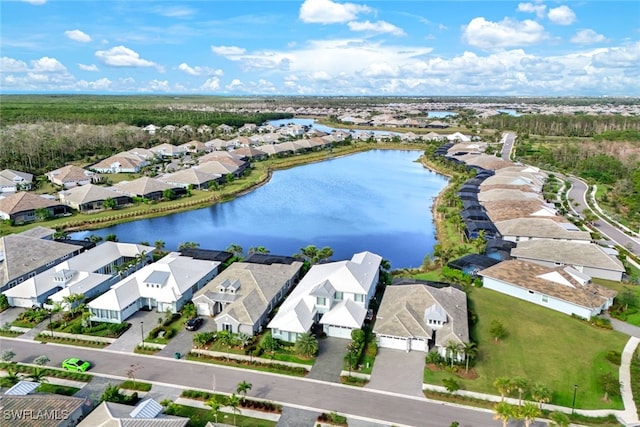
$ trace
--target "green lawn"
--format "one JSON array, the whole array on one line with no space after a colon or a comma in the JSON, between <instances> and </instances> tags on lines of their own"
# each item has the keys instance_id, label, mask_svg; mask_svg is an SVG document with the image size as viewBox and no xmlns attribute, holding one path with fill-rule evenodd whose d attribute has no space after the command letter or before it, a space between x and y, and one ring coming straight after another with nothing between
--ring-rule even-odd
<instances>
[{"instance_id":1,"label":"green lawn","mask_svg":"<svg viewBox=\"0 0 640 427\"><path fill-rule=\"evenodd\" d=\"M171 404L166 413L170 415L190 418L189 427L203 427L209 422L215 422L216 420L213 411L176 404ZM248 417L240 415L235 415L235 425L234 422L234 415L222 412L218 412L217 421L221 423L243 427L274 427L277 422L256 418Z\"/></svg>"},{"instance_id":2,"label":"green lawn","mask_svg":"<svg viewBox=\"0 0 640 427\"><path fill-rule=\"evenodd\" d=\"M498 394L492 384L495 378L502 376L513 377L518 375L544 384L553 391L553 403L564 406L572 406L574 383L579 385L576 403L576 408L595 409L605 408L622 409L621 398L614 398L609 402L603 402L599 379L602 374L612 372L617 377L618 367L606 361L605 354L610 350L622 351L627 340L626 336L614 331L596 328L584 322L555 311L513 298L488 289L474 288L470 296L479 320L473 331L479 349L476 366L478 378L474 380L457 379L464 389L493 394ZM506 327L508 335L503 341L495 343L489 332L489 325L493 319L500 320ZM426 381L442 386L442 379L452 374L425 373Z\"/></svg>"},{"instance_id":3,"label":"green lawn","mask_svg":"<svg viewBox=\"0 0 640 427\"><path fill-rule=\"evenodd\" d=\"M72 396L81 389L78 388L67 386L50 384L46 383L41 383L36 390L36 392L45 393L57 394L61 395Z\"/></svg>"}]
</instances>

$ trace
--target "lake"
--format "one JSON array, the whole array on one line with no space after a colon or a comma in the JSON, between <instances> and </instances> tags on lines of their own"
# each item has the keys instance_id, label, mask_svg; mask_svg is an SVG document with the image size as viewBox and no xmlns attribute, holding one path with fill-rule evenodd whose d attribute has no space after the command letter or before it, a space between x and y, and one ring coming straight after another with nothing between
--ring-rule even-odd
<instances>
[{"instance_id":1,"label":"lake","mask_svg":"<svg viewBox=\"0 0 640 427\"><path fill-rule=\"evenodd\" d=\"M354 252L367 250L374 252L391 261L392 268L417 267L421 265L424 255L431 252L436 241L431 209L434 197L447 185L447 178L430 171L415 161L421 153L417 151L391 150L374 150L275 172L269 182L249 193L228 202L197 210L126 223L98 230L73 233L71 238L82 239L92 234L103 236L115 233L121 242L134 242L164 240L167 250L174 250L182 242L198 242L201 248L222 250L232 244L238 244L246 250L261 245L278 255L292 255L306 245L329 246L335 251L332 260L350 259Z\"/></svg>"}]
</instances>

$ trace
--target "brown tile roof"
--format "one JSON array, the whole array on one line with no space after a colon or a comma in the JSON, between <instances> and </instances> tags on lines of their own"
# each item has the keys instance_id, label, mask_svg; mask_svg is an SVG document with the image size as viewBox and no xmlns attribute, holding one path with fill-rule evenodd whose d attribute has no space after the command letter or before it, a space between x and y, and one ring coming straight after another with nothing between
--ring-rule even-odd
<instances>
[{"instance_id":1,"label":"brown tile roof","mask_svg":"<svg viewBox=\"0 0 640 427\"><path fill-rule=\"evenodd\" d=\"M10 215L22 212L38 209L53 207L61 205L61 204L31 193L23 192L19 192L0 199L0 211Z\"/></svg>"},{"instance_id":2,"label":"brown tile roof","mask_svg":"<svg viewBox=\"0 0 640 427\"><path fill-rule=\"evenodd\" d=\"M543 216L558 222L566 222L565 218L552 214L556 209L547 208L543 202L539 200L497 200L493 201L486 201L482 203L490 219L494 222L520 218L526 218L531 216L537 212L548 209L548 216Z\"/></svg>"},{"instance_id":3,"label":"brown tile roof","mask_svg":"<svg viewBox=\"0 0 640 427\"><path fill-rule=\"evenodd\" d=\"M0 406L3 412L3 419L6 420L7 426L26 427L52 427L69 425L69 421L68 416L82 410L86 400L82 398L57 395L46 395L9 396L0 396ZM7 419L8 414L16 414L16 418L12 418ZM23 415L19 420L18 415Z\"/></svg>"},{"instance_id":4,"label":"brown tile roof","mask_svg":"<svg viewBox=\"0 0 640 427\"><path fill-rule=\"evenodd\" d=\"M584 307L594 309L602 306L608 298L613 298L617 293L610 289L590 283L583 285L566 272L566 267L558 267L554 268L546 267L534 263L517 260L509 260L500 263L479 272L480 276L494 279L515 286L542 294ZM550 273L567 284L562 284L540 277Z\"/></svg>"},{"instance_id":5,"label":"brown tile roof","mask_svg":"<svg viewBox=\"0 0 640 427\"><path fill-rule=\"evenodd\" d=\"M95 173L74 165L67 165L63 167L52 171L51 171L46 174L49 180L59 182L61 183L83 181L91 178Z\"/></svg>"},{"instance_id":6,"label":"brown tile roof","mask_svg":"<svg viewBox=\"0 0 640 427\"><path fill-rule=\"evenodd\" d=\"M519 218L495 222L494 224L500 233L504 236L517 236L533 238L561 239L570 240L591 241L591 236L589 232L579 230L573 224L566 222L559 222L546 218Z\"/></svg>"}]
</instances>

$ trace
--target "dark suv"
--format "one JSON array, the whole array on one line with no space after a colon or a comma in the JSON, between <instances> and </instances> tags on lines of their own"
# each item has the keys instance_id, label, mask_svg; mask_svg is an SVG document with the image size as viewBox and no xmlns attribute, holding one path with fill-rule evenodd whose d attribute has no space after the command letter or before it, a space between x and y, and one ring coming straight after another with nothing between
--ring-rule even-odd
<instances>
[{"instance_id":1,"label":"dark suv","mask_svg":"<svg viewBox=\"0 0 640 427\"><path fill-rule=\"evenodd\" d=\"M201 327L203 323L203 319L198 317L197 318L193 318L186 322L186 329L191 331L195 331Z\"/></svg>"}]
</instances>

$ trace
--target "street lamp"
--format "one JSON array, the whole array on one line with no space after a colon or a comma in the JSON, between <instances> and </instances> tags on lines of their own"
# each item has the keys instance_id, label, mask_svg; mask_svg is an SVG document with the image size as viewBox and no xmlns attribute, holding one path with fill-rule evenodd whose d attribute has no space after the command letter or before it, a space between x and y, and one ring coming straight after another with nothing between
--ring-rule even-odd
<instances>
[{"instance_id":1,"label":"street lamp","mask_svg":"<svg viewBox=\"0 0 640 427\"><path fill-rule=\"evenodd\" d=\"M140 321L141 331L142 345L144 348L145 342L144 336L143 321Z\"/></svg>"},{"instance_id":2,"label":"street lamp","mask_svg":"<svg viewBox=\"0 0 640 427\"><path fill-rule=\"evenodd\" d=\"M52 318L53 312L50 308L49 313L49 325L51 333L51 337L53 337L54 336L52 322Z\"/></svg>"},{"instance_id":3,"label":"street lamp","mask_svg":"<svg viewBox=\"0 0 640 427\"><path fill-rule=\"evenodd\" d=\"M578 385L576 384L574 384L574 392L573 396L572 411L572 415L575 414L575 409L576 395L578 387Z\"/></svg>"}]
</instances>

